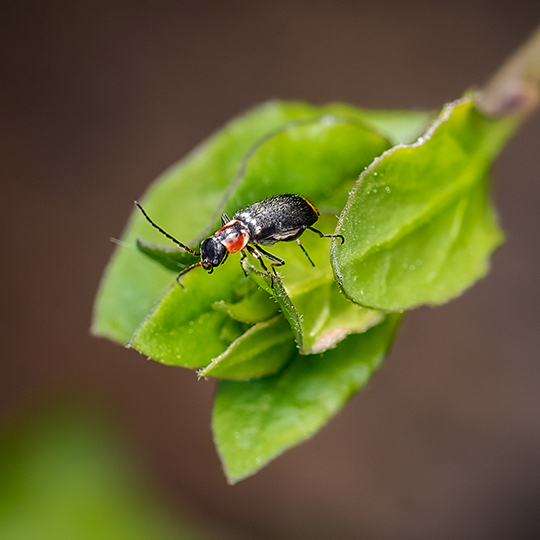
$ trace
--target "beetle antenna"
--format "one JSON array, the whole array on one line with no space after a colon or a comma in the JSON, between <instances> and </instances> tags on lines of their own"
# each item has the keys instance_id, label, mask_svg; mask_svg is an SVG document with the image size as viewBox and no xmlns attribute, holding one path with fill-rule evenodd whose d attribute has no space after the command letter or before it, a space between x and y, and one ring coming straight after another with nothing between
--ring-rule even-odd
<instances>
[{"instance_id":1,"label":"beetle antenna","mask_svg":"<svg viewBox=\"0 0 540 540\"><path fill-rule=\"evenodd\" d=\"M110 241L115 244L122 247L133 247L132 245L125 242L121 240L114 237L110 237Z\"/></svg>"},{"instance_id":2,"label":"beetle antenna","mask_svg":"<svg viewBox=\"0 0 540 540\"><path fill-rule=\"evenodd\" d=\"M177 275L176 280L177 284L183 289L185 290L185 286L180 282L180 278L192 270L198 267L202 266L202 262L198 262L188 267L183 270Z\"/></svg>"},{"instance_id":3,"label":"beetle antenna","mask_svg":"<svg viewBox=\"0 0 540 540\"><path fill-rule=\"evenodd\" d=\"M135 200L135 205L139 208L149 223L155 228L159 231L165 236L174 242L179 247L194 256L200 256L200 253L190 248L186 245L180 242L175 238L164 230L153 221L148 215L141 205Z\"/></svg>"}]
</instances>

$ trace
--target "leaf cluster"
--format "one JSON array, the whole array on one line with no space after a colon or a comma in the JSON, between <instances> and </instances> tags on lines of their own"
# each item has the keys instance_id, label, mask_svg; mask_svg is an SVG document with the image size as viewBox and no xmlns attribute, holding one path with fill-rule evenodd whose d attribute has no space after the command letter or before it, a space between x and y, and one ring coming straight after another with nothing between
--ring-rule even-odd
<instances>
[{"instance_id":1,"label":"leaf cluster","mask_svg":"<svg viewBox=\"0 0 540 540\"><path fill-rule=\"evenodd\" d=\"M272 280L248 257L240 264L230 261L210 275L200 269L184 276L185 291L175 284L174 275L197 259L177 248L160 246L164 239L135 211L121 240L127 247L118 247L104 276L96 302L93 332L130 346L155 361L199 370L199 376L219 378L212 423L215 439L228 479L232 482L249 476L277 455L317 432L369 378L388 350L404 310L423 304L440 304L458 295L487 272L489 256L502 239L489 198L489 165L515 127L513 121L486 119L475 107L474 95L447 105L434 122L431 112L368 111L341 104L316 107L301 103L269 103L251 111L232 122L155 182L141 201L149 215L167 231L193 247L217 229L222 212L231 215L250 204L279 193L300 193L322 212L317 228L344 236L345 244L306 232L301 240L316 265L313 269L295 243L278 243L270 250L287 263Z\"/></svg>"}]
</instances>

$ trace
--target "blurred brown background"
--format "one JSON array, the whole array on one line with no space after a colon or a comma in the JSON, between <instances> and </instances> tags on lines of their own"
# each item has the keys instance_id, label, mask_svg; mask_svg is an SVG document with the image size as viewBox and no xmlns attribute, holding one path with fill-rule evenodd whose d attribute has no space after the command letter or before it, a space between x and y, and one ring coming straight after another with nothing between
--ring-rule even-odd
<instances>
[{"instance_id":1,"label":"blurred brown background","mask_svg":"<svg viewBox=\"0 0 540 540\"><path fill-rule=\"evenodd\" d=\"M303 99L315 103L343 101L370 108L438 108L472 85L481 85L540 22L539 0L425 2L375 1L173 2L73 2L4 2L0 24L0 134L2 298L1 323L0 408L3 419L15 419L42 405L50 395L66 394L106 412L133 445L133 451L173 508L187 508L195 517L247 539L540 539L540 279L539 233L540 117L534 117L504 151L495 168L495 196L508 242L495 256L491 274L461 298L439 309L419 309L409 316L386 363L367 388L313 440L285 454L254 477L234 487L226 486L209 430L213 383L197 382L193 373L148 362L136 353L88 335L92 304L101 274L112 251L109 236L119 236L133 204L152 179L234 115L270 98Z\"/></svg>"}]
</instances>

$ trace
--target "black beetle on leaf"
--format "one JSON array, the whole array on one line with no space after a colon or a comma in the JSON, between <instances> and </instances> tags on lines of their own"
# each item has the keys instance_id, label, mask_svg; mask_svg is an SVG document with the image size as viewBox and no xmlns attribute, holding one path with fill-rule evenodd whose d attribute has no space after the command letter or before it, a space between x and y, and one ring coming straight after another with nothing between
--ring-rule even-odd
<instances>
[{"instance_id":1,"label":"black beetle on leaf","mask_svg":"<svg viewBox=\"0 0 540 540\"><path fill-rule=\"evenodd\" d=\"M325 234L313 227L319 217L319 213L312 203L302 196L294 194L282 194L257 202L235 213L232 219L225 214L222 215L222 227L211 236L203 240L200 245L200 252L194 250L179 241L156 224L137 201L135 203L149 222L153 226L182 249L194 256L201 257L200 261L182 270L175 279L181 287L180 277L198 267L202 267L210 273L218 266L224 263L230 253L242 252L242 258L246 258L246 251L258 259L264 271L268 273L263 257L271 261L270 265L275 275L275 268L284 265L285 261L265 250L260 246L269 246L281 241L296 241L312 265L314 264L300 241L300 237L307 228L322 237L340 237L342 244L344 240L343 235Z\"/></svg>"}]
</instances>

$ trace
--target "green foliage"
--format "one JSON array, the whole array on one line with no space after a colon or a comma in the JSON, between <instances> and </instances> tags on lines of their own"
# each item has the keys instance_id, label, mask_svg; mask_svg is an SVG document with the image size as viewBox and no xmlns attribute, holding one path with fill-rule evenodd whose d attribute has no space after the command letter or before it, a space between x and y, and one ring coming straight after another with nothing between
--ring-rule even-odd
<instances>
[{"instance_id":1,"label":"green foliage","mask_svg":"<svg viewBox=\"0 0 540 540\"><path fill-rule=\"evenodd\" d=\"M341 216L337 231L349 240L344 246L334 242L333 251L334 267L339 284L350 299L361 304L391 311L407 309L423 304L440 304L459 294L487 272L490 253L503 241L488 195L489 186L487 181L489 166L516 124L511 120L489 120L476 110L470 98L446 106L428 133L413 145L395 147L373 163L361 176Z\"/></svg>"},{"instance_id":2,"label":"green foliage","mask_svg":"<svg viewBox=\"0 0 540 540\"><path fill-rule=\"evenodd\" d=\"M315 264L314 268L295 243L278 243L269 249L287 262L275 276L264 273L255 259L233 256L210 275L199 268L181 278L185 291L175 284L175 274L198 259L175 248L154 244L168 242L136 211L122 239L126 246L118 248L107 270L96 301L93 332L131 346L148 357L166 364L198 369L199 376L230 380L220 382L213 417L214 435L229 479L233 482L250 475L280 453L315 433L368 379L389 347L400 318L394 312L425 303L442 303L460 292L486 273L489 255L502 239L488 196L488 172L490 163L514 127L513 121L490 121L475 109L473 96L446 106L437 122L426 132L431 113L365 111L341 104L315 107L300 103L269 103L236 119L157 181L141 201L151 218L171 234L194 248L219 227L222 212L231 215L252 203L279 193L298 193L310 200L322 213L316 226L327 234L342 233L345 243L320 237L307 230L301 241Z\"/></svg>"}]
</instances>

